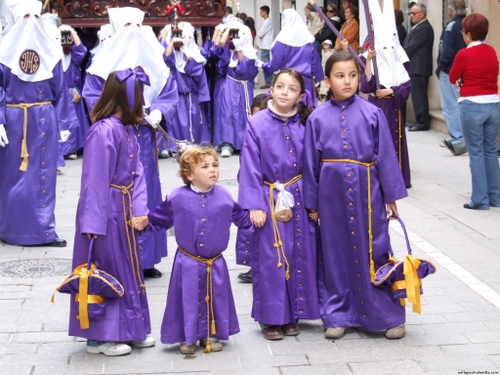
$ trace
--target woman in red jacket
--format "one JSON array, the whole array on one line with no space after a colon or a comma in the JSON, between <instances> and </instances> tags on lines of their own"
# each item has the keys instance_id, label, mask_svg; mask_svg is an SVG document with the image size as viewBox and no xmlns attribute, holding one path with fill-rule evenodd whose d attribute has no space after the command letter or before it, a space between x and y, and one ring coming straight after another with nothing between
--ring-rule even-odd
<instances>
[{"instance_id":1,"label":"woman in red jacket","mask_svg":"<svg viewBox=\"0 0 500 375\"><path fill-rule=\"evenodd\" d=\"M450 82L456 83L460 90L459 102L461 122L465 141L469 154L472 179L472 189L471 202L464 204L464 208L471 209L487 210L491 207L500 207L500 169L497 156L495 140L500 124L500 100L497 83L499 72L499 62L495 50L484 41L488 32L488 19L481 14L473 13L464 18L462 22L463 28L462 32L467 48L460 50L457 55L449 75Z\"/></svg>"}]
</instances>

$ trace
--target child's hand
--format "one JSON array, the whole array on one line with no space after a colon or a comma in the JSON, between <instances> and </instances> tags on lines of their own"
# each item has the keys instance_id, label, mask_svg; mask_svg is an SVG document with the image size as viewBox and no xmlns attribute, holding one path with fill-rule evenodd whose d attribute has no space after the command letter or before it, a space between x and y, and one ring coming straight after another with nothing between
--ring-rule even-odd
<instances>
[{"instance_id":1,"label":"child's hand","mask_svg":"<svg viewBox=\"0 0 500 375\"><path fill-rule=\"evenodd\" d=\"M390 202L386 204L386 213L388 217L392 215L399 216L399 213L397 207L396 202ZM391 217L390 220L394 220L395 219Z\"/></svg>"},{"instance_id":2,"label":"child's hand","mask_svg":"<svg viewBox=\"0 0 500 375\"><path fill-rule=\"evenodd\" d=\"M347 51L348 51L348 49L349 43L347 39L343 39L341 42L342 46L342 50Z\"/></svg>"},{"instance_id":3,"label":"child's hand","mask_svg":"<svg viewBox=\"0 0 500 375\"><path fill-rule=\"evenodd\" d=\"M266 219L266 212L262 210L250 210L250 219L253 225L258 228L262 228L264 226Z\"/></svg>"},{"instance_id":4,"label":"child's hand","mask_svg":"<svg viewBox=\"0 0 500 375\"><path fill-rule=\"evenodd\" d=\"M377 90L375 94L377 98L384 98L384 97L393 95L394 91L392 90L394 89L388 88L384 89L381 89Z\"/></svg>"},{"instance_id":5,"label":"child's hand","mask_svg":"<svg viewBox=\"0 0 500 375\"><path fill-rule=\"evenodd\" d=\"M372 58L376 56L376 54L377 54L375 50L368 49L367 57L367 61L371 60Z\"/></svg>"},{"instance_id":6,"label":"child's hand","mask_svg":"<svg viewBox=\"0 0 500 375\"><path fill-rule=\"evenodd\" d=\"M135 230L136 229L137 231L141 231L143 230L147 227L149 223L148 218L147 216L140 216L138 217L133 217L132 220L132 224Z\"/></svg>"},{"instance_id":7,"label":"child's hand","mask_svg":"<svg viewBox=\"0 0 500 375\"><path fill-rule=\"evenodd\" d=\"M315 222L317 222L319 218L319 213L317 209L309 209L308 212L309 212L308 214L309 218Z\"/></svg>"}]
</instances>

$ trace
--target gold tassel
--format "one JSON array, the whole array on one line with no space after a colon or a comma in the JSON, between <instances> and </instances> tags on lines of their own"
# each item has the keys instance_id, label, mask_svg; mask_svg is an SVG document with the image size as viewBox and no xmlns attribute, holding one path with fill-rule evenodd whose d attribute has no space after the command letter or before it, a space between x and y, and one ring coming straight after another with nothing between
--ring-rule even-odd
<instances>
[{"instance_id":1,"label":"gold tassel","mask_svg":"<svg viewBox=\"0 0 500 375\"><path fill-rule=\"evenodd\" d=\"M207 344L205 350L204 349L203 353L209 353L211 352L211 348L210 341L211 340L207 339Z\"/></svg>"},{"instance_id":2,"label":"gold tassel","mask_svg":"<svg viewBox=\"0 0 500 375\"><path fill-rule=\"evenodd\" d=\"M215 335L216 333L216 328L215 321L216 320L212 319L211 331L212 335Z\"/></svg>"},{"instance_id":3,"label":"gold tassel","mask_svg":"<svg viewBox=\"0 0 500 375\"><path fill-rule=\"evenodd\" d=\"M23 159L23 160L19 169L20 170L24 172L27 170L29 153L28 155L26 140L24 138L22 141L21 152L21 156Z\"/></svg>"}]
</instances>

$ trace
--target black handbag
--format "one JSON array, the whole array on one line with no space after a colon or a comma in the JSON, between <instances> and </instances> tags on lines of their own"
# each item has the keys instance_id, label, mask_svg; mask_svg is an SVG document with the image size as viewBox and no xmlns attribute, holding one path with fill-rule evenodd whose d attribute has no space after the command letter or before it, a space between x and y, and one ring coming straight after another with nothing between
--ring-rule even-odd
<instances>
[{"instance_id":1,"label":"black handbag","mask_svg":"<svg viewBox=\"0 0 500 375\"><path fill-rule=\"evenodd\" d=\"M407 254L403 261L397 261L391 248L388 262L382 266L376 271L373 283L376 286L391 286L395 298L399 299L402 306L405 306L405 297L413 306L413 312L421 313L420 298L420 294L423 294L422 283L422 279L428 275L436 272L436 268L434 264L426 260L413 257L408 237L405 226L400 217L392 215L401 225L404 233L407 249Z\"/></svg>"},{"instance_id":2,"label":"black handbag","mask_svg":"<svg viewBox=\"0 0 500 375\"><path fill-rule=\"evenodd\" d=\"M107 298L116 298L124 296L124 289L121 283L115 277L104 271L99 269L91 262L94 240L94 236L90 240L88 259L87 263L82 264L75 268L71 274L56 288L57 292L71 294L78 304L78 313L77 317L80 321L80 329L89 329L89 319L96 319L104 316ZM54 302L54 295L51 300Z\"/></svg>"}]
</instances>

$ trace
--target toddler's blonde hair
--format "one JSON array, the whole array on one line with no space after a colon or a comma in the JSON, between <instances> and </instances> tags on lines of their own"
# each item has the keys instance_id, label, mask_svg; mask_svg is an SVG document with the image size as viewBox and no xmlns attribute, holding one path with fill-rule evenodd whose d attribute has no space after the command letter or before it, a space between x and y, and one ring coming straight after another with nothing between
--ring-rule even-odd
<instances>
[{"instance_id":1,"label":"toddler's blonde hair","mask_svg":"<svg viewBox=\"0 0 500 375\"><path fill-rule=\"evenodd\" d=\"M187 185L192 184L186 176L193 174L196 167L202 163L207 156L213 156L216 161L218 161L218 157L217 153L214 148L203 146L192 146L182 153L181 157L179 162L180 168L178 172L178 176L182 178L183 182Z\"/></svg>"}]
</instances>

